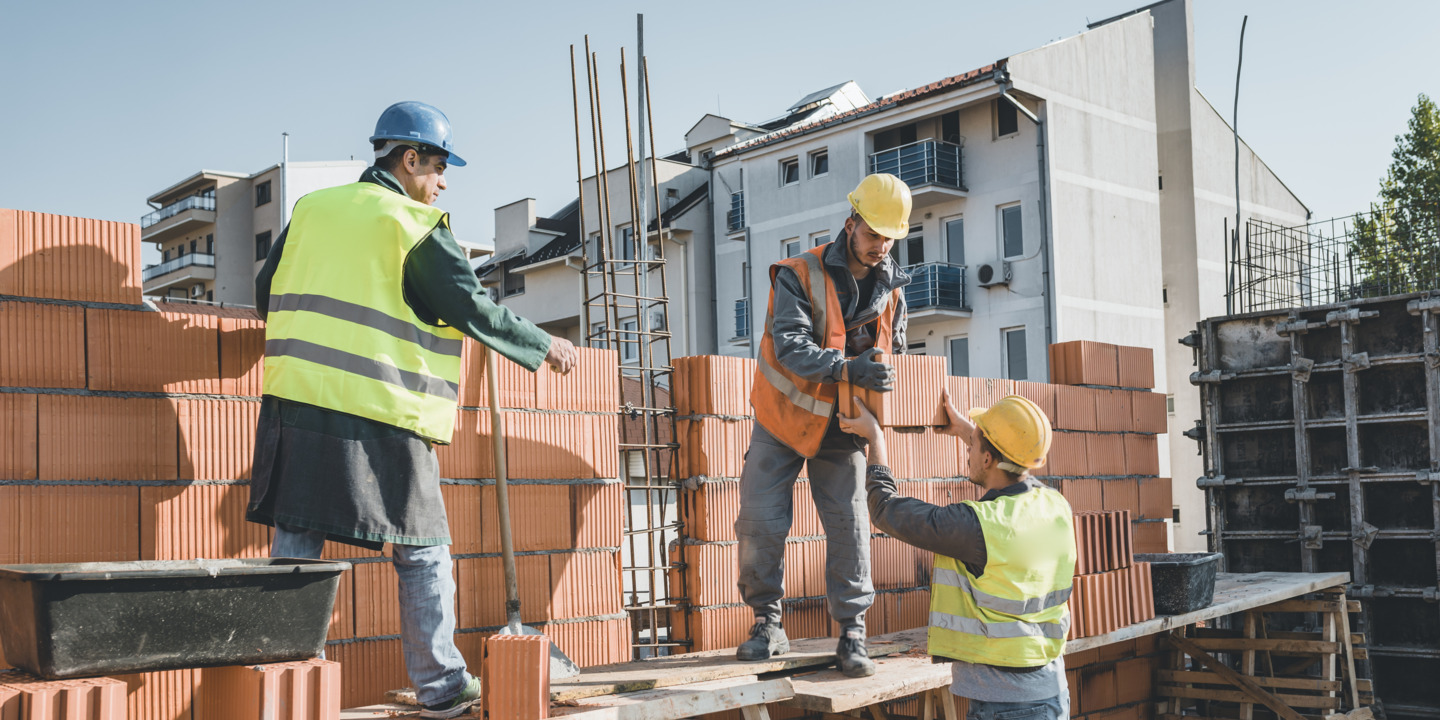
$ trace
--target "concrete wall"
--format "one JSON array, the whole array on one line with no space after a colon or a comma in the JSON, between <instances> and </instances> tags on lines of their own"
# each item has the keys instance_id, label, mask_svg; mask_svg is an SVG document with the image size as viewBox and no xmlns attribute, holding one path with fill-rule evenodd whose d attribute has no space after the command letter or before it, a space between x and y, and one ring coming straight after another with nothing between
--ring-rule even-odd
<instances>
[{"instance_id":1,"label":"concrete wall","mask_svg":"<svg viewBox=\"0 0 1440 720\"><path fill-rule=\"evenodd\" d=\"M220 185L216 192L215 250L216 272L214 299L218 302L254 305L253 278L258 267L254 261L254 203L253 186L248 178Z\"/></svg>"}]
</instances>

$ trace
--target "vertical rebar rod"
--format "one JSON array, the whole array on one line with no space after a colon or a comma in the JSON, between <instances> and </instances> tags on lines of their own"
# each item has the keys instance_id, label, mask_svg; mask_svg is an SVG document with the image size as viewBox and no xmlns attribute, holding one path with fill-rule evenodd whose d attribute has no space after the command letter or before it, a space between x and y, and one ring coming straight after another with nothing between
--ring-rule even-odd
<instances>
[{"instance_id":1,"label":"vertical rebar rod","mask_svg":"<svg viewBox=\"0 0 1440 720\"><path fill-rule=\"evenodd\" d=\"M582 263L581 274L581 315L583 324L579 331L587 346L594 347L594 341L590 333L592 324L588 265L590 261L588 257L590 251L585 221L585 199L583 165L583 157L578 99L578 82L575 58L575 47L572 43L569 48L572 85L572 102L575 133L576 166L577 170L577 217Z\"/></svg>"}]
</instances>

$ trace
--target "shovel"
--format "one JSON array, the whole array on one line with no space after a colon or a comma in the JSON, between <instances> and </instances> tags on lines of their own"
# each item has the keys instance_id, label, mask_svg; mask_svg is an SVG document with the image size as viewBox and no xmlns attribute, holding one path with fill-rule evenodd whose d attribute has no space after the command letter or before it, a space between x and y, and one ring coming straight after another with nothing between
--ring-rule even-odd
<instances>
[{"instance_id":1,"label":"shovel","mask_svg":"<svg viewBox=\"0 0 1440 720\"><path fill-rule=\"evenodd\" d=\"M539 631L521 624L520 601L510 522L508 499L508 473L503 422L499 404L499 389L496 351L486 348L486 376L492 427L496 476L496 492L505 583L507 625L497 634L504 635L544 635ZM580 668L552 642L550 646L550 676L552 680L574 677L580 674Z\"/></svg>"}]
</instances>

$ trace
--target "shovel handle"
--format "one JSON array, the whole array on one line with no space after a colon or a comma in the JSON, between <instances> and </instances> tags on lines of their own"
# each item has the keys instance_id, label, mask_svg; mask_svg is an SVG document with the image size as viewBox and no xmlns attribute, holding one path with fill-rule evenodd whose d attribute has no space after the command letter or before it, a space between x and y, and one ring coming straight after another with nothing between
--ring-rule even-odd
<instances>
[{"instance_id":1,"label":"shovel handle","mask_svg":"<svg viewBox=\"0 0 1440 720\"><path fill-rule=\"evenodd\" d=\"M499 400L498 368L494 349L485 348L486 364L485 372L492 428L492 437L496 476L496 493L502 557L505 579L507 625L514 631L518 632L520 624L520 604L511 530L508 497L508 471L503 420Z\"/></svg>"}]
</instances>

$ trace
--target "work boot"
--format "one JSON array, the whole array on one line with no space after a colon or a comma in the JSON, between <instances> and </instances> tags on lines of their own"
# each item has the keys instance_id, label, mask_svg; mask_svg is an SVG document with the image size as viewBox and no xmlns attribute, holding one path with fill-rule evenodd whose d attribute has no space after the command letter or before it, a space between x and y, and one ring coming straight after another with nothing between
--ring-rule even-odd
<instances>
[{"instance_id":1,"label":"work boot","mask_svg":"<svg viewBox=\"0 0 1440 720\"><path fill-rule=\"evenodd\" d=\"M838 643L836 652L837 664L842 674L848 677L857 678L870 676L876 673L877 669L876 663L870 659L866 651L864 630L859 628L850 628L843 633Z\"/></svg>"},{"instance_id":2,"label":"work boot","mask_svg":"<svg viewBox=\"0 0 1440 720\"><path fill-rule=\"evenodd\" d=\"M790 645L781 623L772 623L764 618L757 618L756 622L751 631L750 638L739 646L736 655L737 660L746 661L759 661L768 659L773 656L789 652Z\"/></svg>"},{"instance_id":3,"label":"work boot","mask_svg":"<svg viewBox=\"0 0 1440 720\"><path fill-rule=\"evenodd\" d=\"M443 719L455 718L470 711L480 697L481 691L481 682L479 678L472 676L470 680L456 697L444 702L432 705L426 705L418 717L430 719Z\"/></svg>"}]
</instances>

